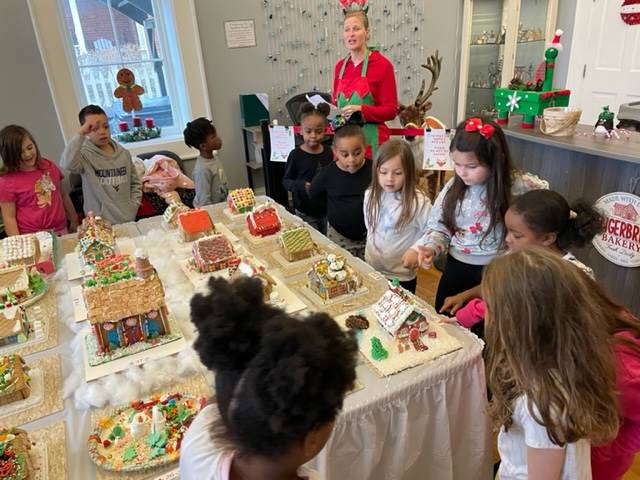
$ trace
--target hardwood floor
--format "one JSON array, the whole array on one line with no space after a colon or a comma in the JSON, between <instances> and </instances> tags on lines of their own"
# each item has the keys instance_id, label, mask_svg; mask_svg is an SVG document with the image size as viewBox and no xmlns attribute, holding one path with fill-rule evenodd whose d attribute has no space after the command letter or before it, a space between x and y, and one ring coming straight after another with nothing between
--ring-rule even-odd
<instances>
[{"instance_id":1,"label":"hardwood floor","mask_svg":"<svg viewBox=\"0 0 640 480\"><path fill-rule=\"evenodd\" d=\"M441 274L435 268L431 268L428 272L419 268L418 275L418 279L416 291L416 295L432 304L433 304L438 284ZM631 468L623 478L623 480L640 480L640 455L636 455L635 461ZM494 448L494 457L497 461L498 458L497 449Z\"/></svg>"}]
</instances>

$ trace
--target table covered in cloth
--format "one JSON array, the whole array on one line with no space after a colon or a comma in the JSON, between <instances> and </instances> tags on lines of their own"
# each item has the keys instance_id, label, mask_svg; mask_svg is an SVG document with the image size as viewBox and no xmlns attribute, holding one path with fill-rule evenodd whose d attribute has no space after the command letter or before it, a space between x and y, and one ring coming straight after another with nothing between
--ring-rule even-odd
<instances>
[{"instance_id":1,"label":"table covered in cloth","mask_svg":"<svg viewBox=\"0 0 640 480\"><path fill-rule=\"evenodd\" d=\"M392 376L380 378L365 361L358 365L358 378L364 388L348 396L327 446L311 464L329 480L392 479L474 480L491 478L491 441L486 411L486 391L481 341L463 328L451 327L448 331L460 340L463 348L428 364L409 369ZM96 469L88 457L86 440L91 428L91 412L76 410L71 397L66 399L64 412L33 422L29 429L40 428L56 421L65 420L67 429L67 453L70 479L96 479ZM64 320L60 319L61 326L60 345L56 349L62 356L63 378L67 377L71 371L82 367L73 361L69 352L73 336ZM159 227L161 218L157 217L117 227L121 234L135 239ZM261 246L253 246L242 237L243 222L233 222L222 214L222 205L207 207L216 222L225 223L240 239L248 250L260 250ZM376 278L375 272L360 260L349 258L350 262L366 275ZM300 219L291 215L279 206L280 215L285 223L301 223ZM74 239L70 236L59 241L60 248L67 252L73 247ZM314 239L324 246L330 244L327 239L314 231ZM173 285L165 283L168 291ZM57 287L69 288L66 284Z\"/></svg>"}]
</instances>

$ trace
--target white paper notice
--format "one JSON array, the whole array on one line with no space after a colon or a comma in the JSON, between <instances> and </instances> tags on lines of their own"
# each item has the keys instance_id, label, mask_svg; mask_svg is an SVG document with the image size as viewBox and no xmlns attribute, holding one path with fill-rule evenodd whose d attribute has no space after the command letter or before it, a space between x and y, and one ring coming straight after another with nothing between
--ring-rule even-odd
<instances>
[{"instance_id":1,"label":"white paper notice","mask_svg":"<svg viewBox=\"0 0 640 480\"><path fill-rule=\"evenodd\" d=\"M432 129L430 130L425 130L424 139L424 147L423 170L453 170L453 166L450 157L450 134L444 129Z\"/></svg>"},{"instance_id":2,"label":"white paper notice","mask_svg":"<svg viewBox=\"0 0 640 480\"><path fill-rule=\"evenodd\" d=\"M227 48L256 47L256 42L254 20L239 20L235 21L228 21L224 22Z\"/></svg>"},{"instance_id":3,"label":"white paper notice","mask_svg":"<svg viewBox=\"0 0 640 480\"><path fill-rule=\"evenodd\" d=\"M270 160L274 162L286 162L289 154L295 147L295 141L293 129L286 126L273 125L269 127L271 146L271 156Z\"/></svg>"},{"instance_id":4,"label":"white paper notice","mask_svg":"<svg viewBox=\"0 0 640 480\"><path fill-rule=\"evenodd\" d=\"M338 107L326 101L322 96L318 94L311 95L313 96L306 95L307 100L316 107L321 103L327 103L330 108L330 112L328 118L331 119L335 118L340 112Z\"/></svg>"}]
</instances>

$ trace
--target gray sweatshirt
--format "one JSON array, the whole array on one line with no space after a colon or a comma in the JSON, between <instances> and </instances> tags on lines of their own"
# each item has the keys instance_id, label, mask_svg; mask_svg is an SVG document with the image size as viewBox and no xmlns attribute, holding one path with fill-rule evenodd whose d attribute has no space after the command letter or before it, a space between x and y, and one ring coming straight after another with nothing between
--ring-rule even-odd
<instances>
[{"instance_id":1,"label":"gray sweatshirt","mask_svg":"<svg viewBox=\"0 0 640 480\"><path fill-rule=\"evenodd\" d=\"M194 200L194 207L200 207L226 201L228 190L227 182L224 170L222 164L215 154L213 158L208 159L198 155L193 172L196 194Z\"/></svg>"},{"instance_id":2,"label":"gray sweatshirt","mask_svg":"<svg viewBox=\"0 0 640 480\"><path fill-rule=\"evenodd\" d=\"M142 198L141 184L133 165L130 153L112 140L111 144L115 151L114 155L109 155L102 151L89 140L80 134L76 134L66 146L61 159L61 166L67 171L81 175L85 214L91 211L115 224L134 221Z\"/></svg>"}]
</instances>

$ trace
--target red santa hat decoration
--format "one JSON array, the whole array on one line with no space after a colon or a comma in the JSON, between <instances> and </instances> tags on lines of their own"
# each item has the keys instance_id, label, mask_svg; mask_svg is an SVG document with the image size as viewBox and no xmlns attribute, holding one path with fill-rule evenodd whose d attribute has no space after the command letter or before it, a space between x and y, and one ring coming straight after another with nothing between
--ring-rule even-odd
<instances>
[{"instance_id":1,"label":"red santa hat decoration","mask_svg":"<svg viewBox=\"0 0 640 480\"><path fill-rule=\"evenodd\" d=\"M563 33L563 30L559 29L557 29L551 42L546 45L546 48L554 48L559 51L559 52L563 50L563 47L561 43L560 44L560 39Z\"/></svg>"},{"instance_id":2,"label":"red santa hat decoration","mask_svg":"<svg viewBox=\"0 0 640 480\"><path fill-rule=\"evenodd\" d=\"M640 0L625 0L621 7L620 14L622 19L626 24L631 25L636 25L640 24Z\"/></svg>"}]
</instances>

